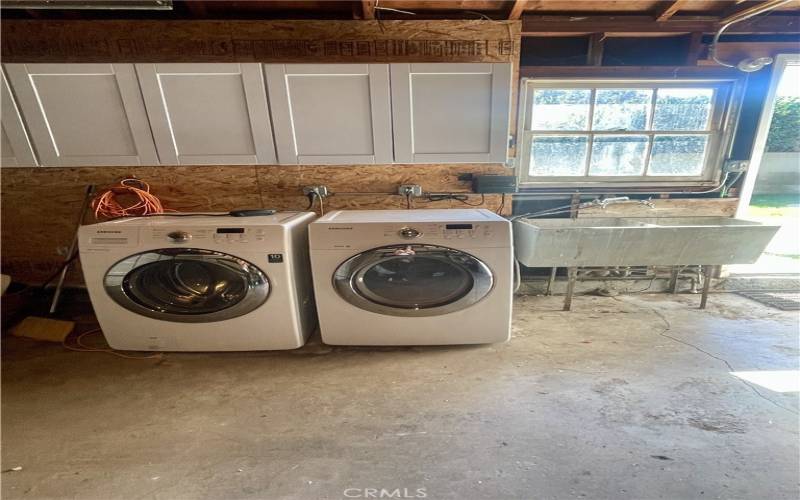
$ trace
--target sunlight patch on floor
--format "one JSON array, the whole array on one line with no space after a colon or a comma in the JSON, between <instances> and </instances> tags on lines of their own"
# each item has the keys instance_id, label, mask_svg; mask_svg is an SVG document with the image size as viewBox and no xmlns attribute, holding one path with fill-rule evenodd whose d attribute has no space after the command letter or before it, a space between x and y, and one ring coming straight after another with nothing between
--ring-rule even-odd
<instances>
[{"instance_id":1,"label":"sunlight patch on floor","mask_svg":"<svg viewBox=\"0 0 800 500\"><path fill-rule=\"evenodd\" d=\"M800 370L777 370L775 371L753 371L731 372L732 375L744 380L763 387L772 391L781 393L788 392L800 392Z\"/></svg>"}]
</instances>

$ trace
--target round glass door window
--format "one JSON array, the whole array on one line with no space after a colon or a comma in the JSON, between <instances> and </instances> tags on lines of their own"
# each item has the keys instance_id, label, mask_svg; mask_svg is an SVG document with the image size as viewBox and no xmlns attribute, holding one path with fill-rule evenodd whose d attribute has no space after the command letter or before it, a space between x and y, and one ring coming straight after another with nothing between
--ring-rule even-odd
<instances>
[{"instance_id":1,"label":"round glass door window","mask_svg":"<svg viewBox=\"0 0 800 500\"><path fill-rule=\"evenodd\" d=\"M204 322L219 321L247 314L265 302L269 293L269 282L265 274L251 263L223 253L205 250L180 248L182 249L164 249L133 255L115 264L106 275L105 287L112 299L125 308L148 317L171 321L188 322Z\"/></svg>"},{"instance_id":2,"label":"round glass door window","mask_svg":"<svg viewBox=\"0 0 800 500\"><path fill-rule=\"evenodd\" d=\"M430 316L444 314L469 307L487 295L492 288L493 280L491 272L485 264L473 256L454 249L429 245L395 245L375 249L355 256L341 265L334 276L334 285L341 296L350 303L363 309L384 314L403 316Z\"/></svg>"}]
</instances>

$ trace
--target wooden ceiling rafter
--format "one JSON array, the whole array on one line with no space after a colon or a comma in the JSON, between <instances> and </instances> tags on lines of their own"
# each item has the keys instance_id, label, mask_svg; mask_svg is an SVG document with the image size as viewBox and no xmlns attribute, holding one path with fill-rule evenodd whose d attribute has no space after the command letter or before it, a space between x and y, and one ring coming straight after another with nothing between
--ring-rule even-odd
<instances>
[{"instance_id":1,"label":"wooden ceiling rafter","mask_svg":"<svg viewBox=\"0 0 800 500\"><path fill-rule=\"evenodd\" d=\"M696 65L701 56L705 46L702 40L703 34L702 32L694 32L690 34L689 45L687 52L685 64L688 66L692 66Z\"/></svg>"},{"instance_id":2,"label":"wooden ceiling rafter","mask_svg":"<svg viewBox=\"0 0 800 500\"><path fill-rule=\"evenodd\" d=\"M365 20L375 20L375 9L377 5L377 0L361 0L362 18Z\"/></svg>"},{"instance_id":3,"label":"wooden ceiling rafter","mask_svg":"<svg viewBox=\"0 0 800 500\"><path fill-rule=\"evenodd\" d=\"M524 11L528 8L529 0L514 0L514 2L508 16L508 20L519 20L521 17Z\"/></svg>"},{"instance_id":4,"label":"wooden ceiling rafter","mask_svg":"<svg viewBox=\"0 0 800 500\"><path fill-rule=\"evenodd\" d=\"M661 2L664 4L657 11L654 16L656 21L666 21L673 17L676 14L687 4L689 0L672 0L668 2Z\"/></svg>"},{"instance_id":5,"label":"wooden ceiling rafter","mask_svg":"<svg viewBox=\"0 0 800 500\"><path fill-rule=\"evenodd\" d=\"M604 44L606 37L606 33L593 33L589 38L589 44L587 52L587 65L594 66L602 66L604 49Z\"/></svg>"}]
</instances>

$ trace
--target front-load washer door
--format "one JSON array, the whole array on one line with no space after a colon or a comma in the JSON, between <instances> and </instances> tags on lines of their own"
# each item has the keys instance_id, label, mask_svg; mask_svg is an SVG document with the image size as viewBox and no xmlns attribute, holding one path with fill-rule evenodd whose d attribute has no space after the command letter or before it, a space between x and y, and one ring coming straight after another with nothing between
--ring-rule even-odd
<instances>
[{"instance_id":1,"label":"front-load washer door","mask_svg":"<svg viewBox=\"0 0 800 500\"><path fill-rule=\"evenodd\" d=\"M262 305L269 295L270 285L267 276L253 264L227 254L208 250L187 248L170 248L150 251L133 255L113 265L105 276L104 285L109 296L121 306L138 314L162 320L178 322L210 322L226 320L247 314Z\"/></svg>"},{"instance_id":2,"label":"front-load washer door","mask_svg":"<svg viewBox=\"0 0 800 500\"><path fill-rule=\"evenodd\" d=\"M340 296L353 305L365 310L387 315L402 316L432 316L446 314L467 308L484 298L492 290L493 278L490 268L475 257L464 252L445 247L418 244L414 245L394 245L373 249L350 258L338 267L333 278L333 284Z\"/></svg>"}]
</instances>

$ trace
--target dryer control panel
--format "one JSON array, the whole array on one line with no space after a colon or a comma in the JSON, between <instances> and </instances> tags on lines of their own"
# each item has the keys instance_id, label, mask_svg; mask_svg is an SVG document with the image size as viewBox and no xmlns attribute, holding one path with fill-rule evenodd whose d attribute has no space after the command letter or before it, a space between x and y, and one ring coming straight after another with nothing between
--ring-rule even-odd
<instances>
[{"instance_id":1,"label":"dryer control panel","mask_svg":"<svg viewBox=\"0 0 800 500\"><path fill-rule=\"evenodd\" d=\"M483 237L491 237L493 233L490 224L468 223L456 223L438 224L424 223L420 224L404 226L395 232L395 225L388 225L384 230L384 236L399 236L404 239L409 240L417 239L426 236L447 239L475 239Z\"/></svg>"},{"instance_id":2,"label":"dryer control panel","mask_svg":"<svg viewBox=\"0 0 800 500\"><path fill-rule=\"evenodd\" d=\"M458 248L473 248L492 247L505 248L511 246L511 226L509 221L477 221L473 222L417 222L409 223L387 222L375 222L348 224L344 223L312 223L310 227L310 237L312 248L325 249L357 249L402 243L433 244Z\"/></svg>"}]
</instances>

